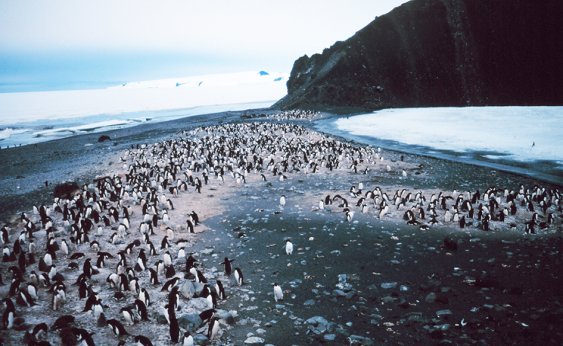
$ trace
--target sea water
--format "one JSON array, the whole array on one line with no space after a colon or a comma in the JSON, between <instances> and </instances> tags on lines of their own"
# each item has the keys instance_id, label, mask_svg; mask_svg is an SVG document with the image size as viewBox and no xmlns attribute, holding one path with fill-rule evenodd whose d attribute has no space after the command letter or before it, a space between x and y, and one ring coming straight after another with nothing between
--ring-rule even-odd
<instances>
[{"instance_id":1,"label":"sea water","mask_svg":"<svg viewBox=\"0 0 563 346\"><path fill-rule=\"evenodd\" d=\"M35 143L87 133L98 132L119 128L129 127L148 122L160 122L190 116L229 111L263 108L268 107L285 95L287 75L282 73L271 73L264 71L239 72L241 73L218 74L125 83L108 87L96 89L43 91L7 93L0 93L0 147L4 148Z\"/></svg>"}]
</instances>

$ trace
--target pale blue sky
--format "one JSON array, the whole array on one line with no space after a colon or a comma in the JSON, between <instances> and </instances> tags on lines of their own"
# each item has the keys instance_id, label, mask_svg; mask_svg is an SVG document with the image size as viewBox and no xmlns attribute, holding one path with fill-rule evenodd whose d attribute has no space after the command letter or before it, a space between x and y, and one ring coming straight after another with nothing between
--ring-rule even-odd
<instances>
[{"instance_id":1,"label":"pale blue sky","mask_svg":"<svg viewBox=\"0 0 563 346\"><path fill-rule=\"evenodd\" d=\"M402 0L369 1L364 0L330 1L315 0L311 1L299 0L269 1L247 0L229 1L225 0L197 1L176 0L158 1L128 0L0 0L0 89L8 84L43 82L63 84L72 78L74 83L106 82L127 79L161 78L205 73L238 71L252 69L267 69L289 72L295 59L303 55L318 53L338 40L345 40L377 17L406 1Z\"/></svg>"}]
</instances>

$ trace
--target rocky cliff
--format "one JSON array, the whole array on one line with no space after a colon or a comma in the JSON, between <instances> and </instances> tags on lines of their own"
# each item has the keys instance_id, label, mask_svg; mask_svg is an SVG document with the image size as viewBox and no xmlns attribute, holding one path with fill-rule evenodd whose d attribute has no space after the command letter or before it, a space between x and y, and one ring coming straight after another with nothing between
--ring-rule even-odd
<instances>
[{"instance_id":1,"label":"rocky cliff","mask_svg":"<svg viewBox=\"0 0 563 346\"><path fill-rule=\"evenodd\" d=\"M273 108L307 108L337 111L354 109L369 110L391 107L492 105L563 105L563 0L413 0L398 7L387 14L377 18L346 41L336 43L321 54L301 57L295 62L287 84L288 95L276 103Z\"/></svg>"}]
</instances>

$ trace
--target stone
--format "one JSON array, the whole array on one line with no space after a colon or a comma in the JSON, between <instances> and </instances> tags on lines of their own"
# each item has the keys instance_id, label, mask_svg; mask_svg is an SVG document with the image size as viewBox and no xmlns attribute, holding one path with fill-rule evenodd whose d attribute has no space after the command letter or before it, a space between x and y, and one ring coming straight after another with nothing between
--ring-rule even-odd
<instances>
[{"instance_id":1,"label":"stone","mask_svg":"<svg viewBox=\"0 0 563 346\"><path fill-rule=\"evenodd\" d=\"M212 308L210 305L209 301L205 298L192 298L194 299L190 299L187 303L188 306L196 310L201 311L206 310Z\"/></svg>"},{"instance_id":2,"label":"stone","mask_svg":"<svg viewBox=\"0 0 563 346\"><path fill-rule=\"evenodd\" d=\"M98 142L103 142L111 140L111 137L107 135L101 135L100 137L99 135Z\"/></svg>"},{"instance_id":3,"label":"stone","mask_svg":"<svg viewBox=\"0 0 563 346\"><path fill-rule=\"evenodd\" d=\"M436 294L434 292L430 292L425 298L425 302L430 303L435 303L436 299Z\"/></svg>"},{"instance_id":4,"label":"stone","mask_svg":"<svg viewBox=\"0 0 563 346\"><path fill-rule=\"evenodd\" d=\"M218 309L217 309L215 313L215 316L222 320L226 323L230 325L236 324L235 323L235 315L231 312L226 310Z\"/></svg>"},{"instance_id":5,"label":"stone","mask_svg":"<svg viewBox=\"0 0 563 346\"><path fill-rule=\"evenodd\" d=\"M448 251L457 251L458 247L458 245L457 241L449 237L445 237L443 241L443 248Z\"/></svg>"},{"instance_id":6,"label":"stone","mask_svg":"<svg viewBox=\"0 0 563 346\"><path fill-rule=\"evenodd\" d=\"M374 345L374 341L366 337L361 336L357 335L352 335L348 337L348 341L350 345L357 344L368 346Z\"/></svg>"},{"instance_id":7,"label":"stone","mask_svg":"<svg viewBox=\"0 0 563 346\"><path fill-rule=\"evenodd\" d=\"M396 287L397 286L397 282L383 282L385 283L381 283L380 287L384 289L391 289Z\"/></svg>"},{"instance_id":8,"label":"stone","mask_svg":"<svg viewBox=\"0 0 563 346\"><path fill-rule=\"evenodd\" d=\"M78 191L80 189L79 185L75 182L63 182L65 183L58 184L54 187L53 194L54 197L60 197L58 198L68 199L72 198L74 192Z\"/></svg>"},{"instance_id":9,"label":"stone","mask_svg":"<svg viewBox=\"0 0 563 346\"><path fill-rule=\"evenodd\" d=\"M442 309L444 310L440 310L436 311L436 315L439 317L442 317L446 318L451 315L452 315L452 311L448 309Z\"/></svg>"},{"instance_id":10,"label":"stone","mask_svg":"<svg viewBox=\"0 0 563 346\"><path fill-rule=\"evenodd\" d=\"M177 318L179 326L191 332L195 332L203 322L200 317L198 313L187 313L177 317Z\"/></svg>"},{"instance_id":11,"label":"stone","mask_svg":"<svg viewBox=\"0 0 563 346\"><path fill-rule=\"evenodd\" d=\"M327 341L334 341L336 338L336 334L325 334L323 337L324 340Z\"/></svg>"},{"instance_id":12,"label":"stone","mask_svg":"<svg viewBox=\"0 0 563 346\"><path fill-rule=\"evenodd\" d=\"M252 337L248 337L244 342L246 344L253 344L255 345L260 344L264 344L265 340L263 338L255 336L250 336Z\"/></svg>"}]
</instances>

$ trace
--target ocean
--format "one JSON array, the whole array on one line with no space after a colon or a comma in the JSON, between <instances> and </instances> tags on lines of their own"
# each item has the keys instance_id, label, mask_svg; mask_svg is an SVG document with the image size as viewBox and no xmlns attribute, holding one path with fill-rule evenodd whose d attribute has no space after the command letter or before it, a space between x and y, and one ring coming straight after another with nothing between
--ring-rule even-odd
<instances>
[{"instance_id":1,"label":"ocean","mask_svg":"<svg viewBox=\"0 0 563 346\"><path fill-rule=\"evenodd\" d=\"M268 107L286 94L287 74L262 71L248 71L235 73L206 75L123 83L101 88L74 90L58 90L23 92L0 93L0 147L4 148L30 144L87 133L99 132L111 129L129 127L148 122L160 122L189 116L228 111L263 108Z\"/></svg>"}]
</instances>

